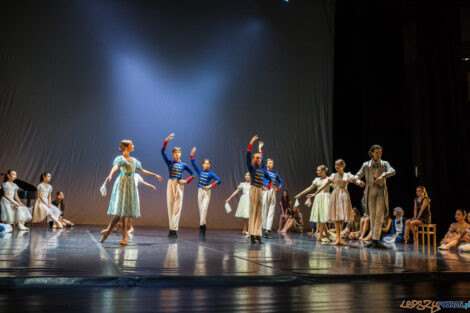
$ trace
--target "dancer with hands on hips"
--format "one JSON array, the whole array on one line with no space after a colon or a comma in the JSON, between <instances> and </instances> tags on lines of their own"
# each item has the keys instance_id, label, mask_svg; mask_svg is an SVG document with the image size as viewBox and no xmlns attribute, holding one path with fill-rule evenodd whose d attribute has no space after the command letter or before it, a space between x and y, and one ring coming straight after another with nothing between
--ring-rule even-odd
<instances>
[{"instance_id":1,"label":"dancer with hands on hips","mask_svg":"<svg viewBox=\"0 0 470 313\"><path fill-rule=\"evenodd\" d=\"M177 238L177 231L179 228L179 223L182 207L184 191L184 185L190 182L194 178L194 174L191 168L185 163L181 161L181 147L174 147L172 150L173 160L169 159L166 152L166 148L169 141L173 140L175 134L171 133L165 140L161 152L164 160L168 167L169 173L169 177L167 187L167 205L169 221L169 232L168 237L173 238ZM186 180L182 179L183 171L187 171L190 175Z\"/></svg>"},{"instance_id":2,"label":"dancer with hands on hips","mask_svg":"<svg viewBox=\"0 0 470 313\"><path fill-rule=\"evenodd\" d=\"M199 175L198 190L198 203L200 218L200 235L204 236L206 231L206 220L208 208L210 202L211 196L211 189L219 185L222 181L214 173L210 171L211 163L210 159L204 159L202 163L202 170L198 167L194 158L194 154L196 151L196 147L193 147L192 151L190 156L192 165L195 170ZM216 182L211 183L212 179Z\"/></svg>"}]
</instances>

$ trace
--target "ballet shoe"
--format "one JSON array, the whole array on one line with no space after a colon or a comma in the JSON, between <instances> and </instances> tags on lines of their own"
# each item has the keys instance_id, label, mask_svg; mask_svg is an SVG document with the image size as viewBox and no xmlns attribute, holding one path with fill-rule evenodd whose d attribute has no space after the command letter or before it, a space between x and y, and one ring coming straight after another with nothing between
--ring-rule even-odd
<instances>
[{"instance_id":1,"label":"ballet shoe","mask_svg":"<svg viewBox=\"0 0 470 313\"><path fill-rule=\"evenodd\" d=\"M262 239L261 241L261 236L256 236L255 239L259 244L263 244Z\"/></svg>"},{"instance_id":2,"label":"ballet shoe","mask_svg":"<svg viewBox=\"0 0 470 313\"><path fill-rule=\"evenodd\" d=\"M104 233L101 239L100 240L101 244L102 243L108 238L109 234L110 233Z\"/></svg>"},{"instance_id":3,"label":"ballet shoe","mask_svg":"<svg viewBox=\"0 0 470 313\"><path fill-rule=\"evenodd\" d=\"M29 228L25 227L24 224L19 224L18 227L19 230L24 231L29 231Z\"/></svg>"},{"instance_id":4,"label":"ballet shoe","mask_svg":"<svg viewBox=\"0 0 470 313\"><path fill-rule=\"evenodd\" d=\"M252 235L250 236L251 242L251 244L255 244L256 243L255 238L256 237Z\"/></svg>"},{"instance_id":5,"label":"ballet shoe","mask_svg":"<svg viewBox=\"0 0 470 313\"><path fill-rule=\"evenodd\" d=\"M120 243L121 246L127 246L127 239L123 239Z\"/></svg>"},{"instance_id":6,"label":"ballet shoe","mask_svg":"<svg viewBox=\"0 0 470 313\"><path fill-rule=\"evenodd\" d=\"M106 229L104 230L103 230L99 233L104 234L109 230Z\"/></svg>"}]
</instances>

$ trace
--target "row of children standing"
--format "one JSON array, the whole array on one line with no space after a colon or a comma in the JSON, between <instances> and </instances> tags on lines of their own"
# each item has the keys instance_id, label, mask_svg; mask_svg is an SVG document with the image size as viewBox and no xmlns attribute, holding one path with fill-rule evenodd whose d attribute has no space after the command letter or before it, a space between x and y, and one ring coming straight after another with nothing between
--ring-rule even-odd
<instances>
[{"instance_id":1,"label":"row of children standing","mask_svg":"<svg viewBox=\"0 0 470 313\"><path fill-rule=\"evenodd\" d=\"M135 175L138 170L141 174L152 176L160 181L164 180L160 175L153 173L142 168L141 162L129 155L134 150L134 146L131 140L122 140L119 149L123 154L115 158L112 169L105 181L105 184L109 183L115 173L119 170L120 172L114 184L110 200L108 215L114 216L107 227L102 233L101 243L105 241L117 223L121 223L123 238L120 244L126 246L128 234L127 228L131 218L140 217L140 204ZM167 184L167 205L169 224L169 232L168 237L173 238L177 238L184 194L184 185L190 183L194 178L194 172L187 164L181 161L181 148L175 146L172 150L172 159L169 158L166 152L168 142L174 139L175 134L170 134L164 141L161 151L162 156L168 168L169 176ZM200 231L201 235L205 235L206 229L206 220L208 208L211 197L211 190L222 182L210 169L211 164L210 160L206 159L202 162L202 169L199 168L194 158L196 148L194 147L191 152L191 161L192 165L199 176L198 189L198 202L200 217ZM185 171L189 173L189 177L185 179L182 178Z\"/></svg>"}]
</instances>

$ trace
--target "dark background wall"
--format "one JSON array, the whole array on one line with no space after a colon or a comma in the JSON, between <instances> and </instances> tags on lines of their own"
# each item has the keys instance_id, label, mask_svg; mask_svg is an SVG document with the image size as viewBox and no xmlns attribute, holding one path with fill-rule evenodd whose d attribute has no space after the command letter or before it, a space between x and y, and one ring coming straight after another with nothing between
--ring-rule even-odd
<instances>
[{"instance_id":1,"label":"dark background wall","mask_svg":"<svg viewBox=\"0 0 470 313\"><path fill-rule=\"evenodd\" d=\"M336 14L334 120L334 158L342 157L348 162L351 170L356 171L367 158L367 151L372 144L378 143L384 147L384 159L390 161L397 171L397 176L389 180L391 207L403 206L407 217L412 217L415 186L426 185L432 201L432 216L442 237L452 219L456 208L469 208L468 197L470 166L466 159L470 152L468 137L470 133L468 88L469 80L469 6L463 1L360 1L337 1ZM354 203L358 206L362 190L356 188L351 190Z\"/></svg>"},{"instance_id":2,"label":"dark background wall","mask_svg":"<svg viewBox=\"0 0 470 313\"><path fill-rule=\"evenodd\" d=\"M0 55L0 172L15 168L21 179L36 184L42 171L52 171L54 191L64 190L68 207L66 215L77 223L104 224L108 219L106 214L109 198L101 198L98 191L110 169L121 139L132 139L137 147L134 156L142 162L144 168L158 173L166 178L168 172L160 154L162 142L169 133L176 132L176 139L168 147L182 146L183 160L189 163L189 152L193 145L197 146L197 159L210 158L213 162L213 169L224 181L215 191L208 218L209 227L238 228L242 222L224 212L223 202L244 178L246 145L253 134L259 134L265 142L266 156L274 158L278 169L292 194L311 184L317 164L331 164L334 20L334 5L332 1L285 1L18 1L3 7L1 12ZM137 225L167 225L166 183L158 183L156 193L141 186L142 219L136 221ZM181 226L198 226L196 182L186 187Z\"/></svg>"}]
</instances>

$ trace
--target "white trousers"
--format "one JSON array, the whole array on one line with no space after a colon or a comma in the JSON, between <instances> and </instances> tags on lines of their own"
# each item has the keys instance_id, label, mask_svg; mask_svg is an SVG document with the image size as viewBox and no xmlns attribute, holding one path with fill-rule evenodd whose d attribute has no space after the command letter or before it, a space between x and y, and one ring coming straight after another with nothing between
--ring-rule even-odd
<instances>
[{"instance_id":1,"label":"white trousers","mask_svg":"<svg viewBox=\"0 0 470 313\"><path fill-rule=\"evenodd\" d=\"M178 230L180 217L182 208L184 189L184 185L178 183L177 179L169 179L167 186L167 203L169 222L169 230Z\"/></svg>"},{"instance_id":2,"label":"white trousers","mask_svg":"<svg viewBox=\"0 0 470 313\"><path fill-rule=\"evenodd\" d=\"M206 220L208 208L210 202L211 196L211 190L207 190L200 188L198 188L198 203L200 218L200 226L206 225Z\"/></svg>"},{"instance_id":3,"label":"white trousers","mask_svg":"<svg viewBox=\"0 0 470 313\"><path fill-rule=\"evenodd\" d=\"M380 240L381 235L381 231L384 217L385 205L384 188L380 188L376 186L369 188L368 193L368 205L370 220L370 224L372 235L372 240Z\"/></svg>"},{"instance_id":4,"label":"white trousers","mask_svg":"<svg viewBox=\"0 0 470 313\"><path fill-rule=\"evenodd\" d=\"M273 187L271 189L263 191L263 203L262 216L263 220L262 227L263 228L267 230L271 230L273 222L276 204L276 191Z\"/></svg>"}]
</instances>

